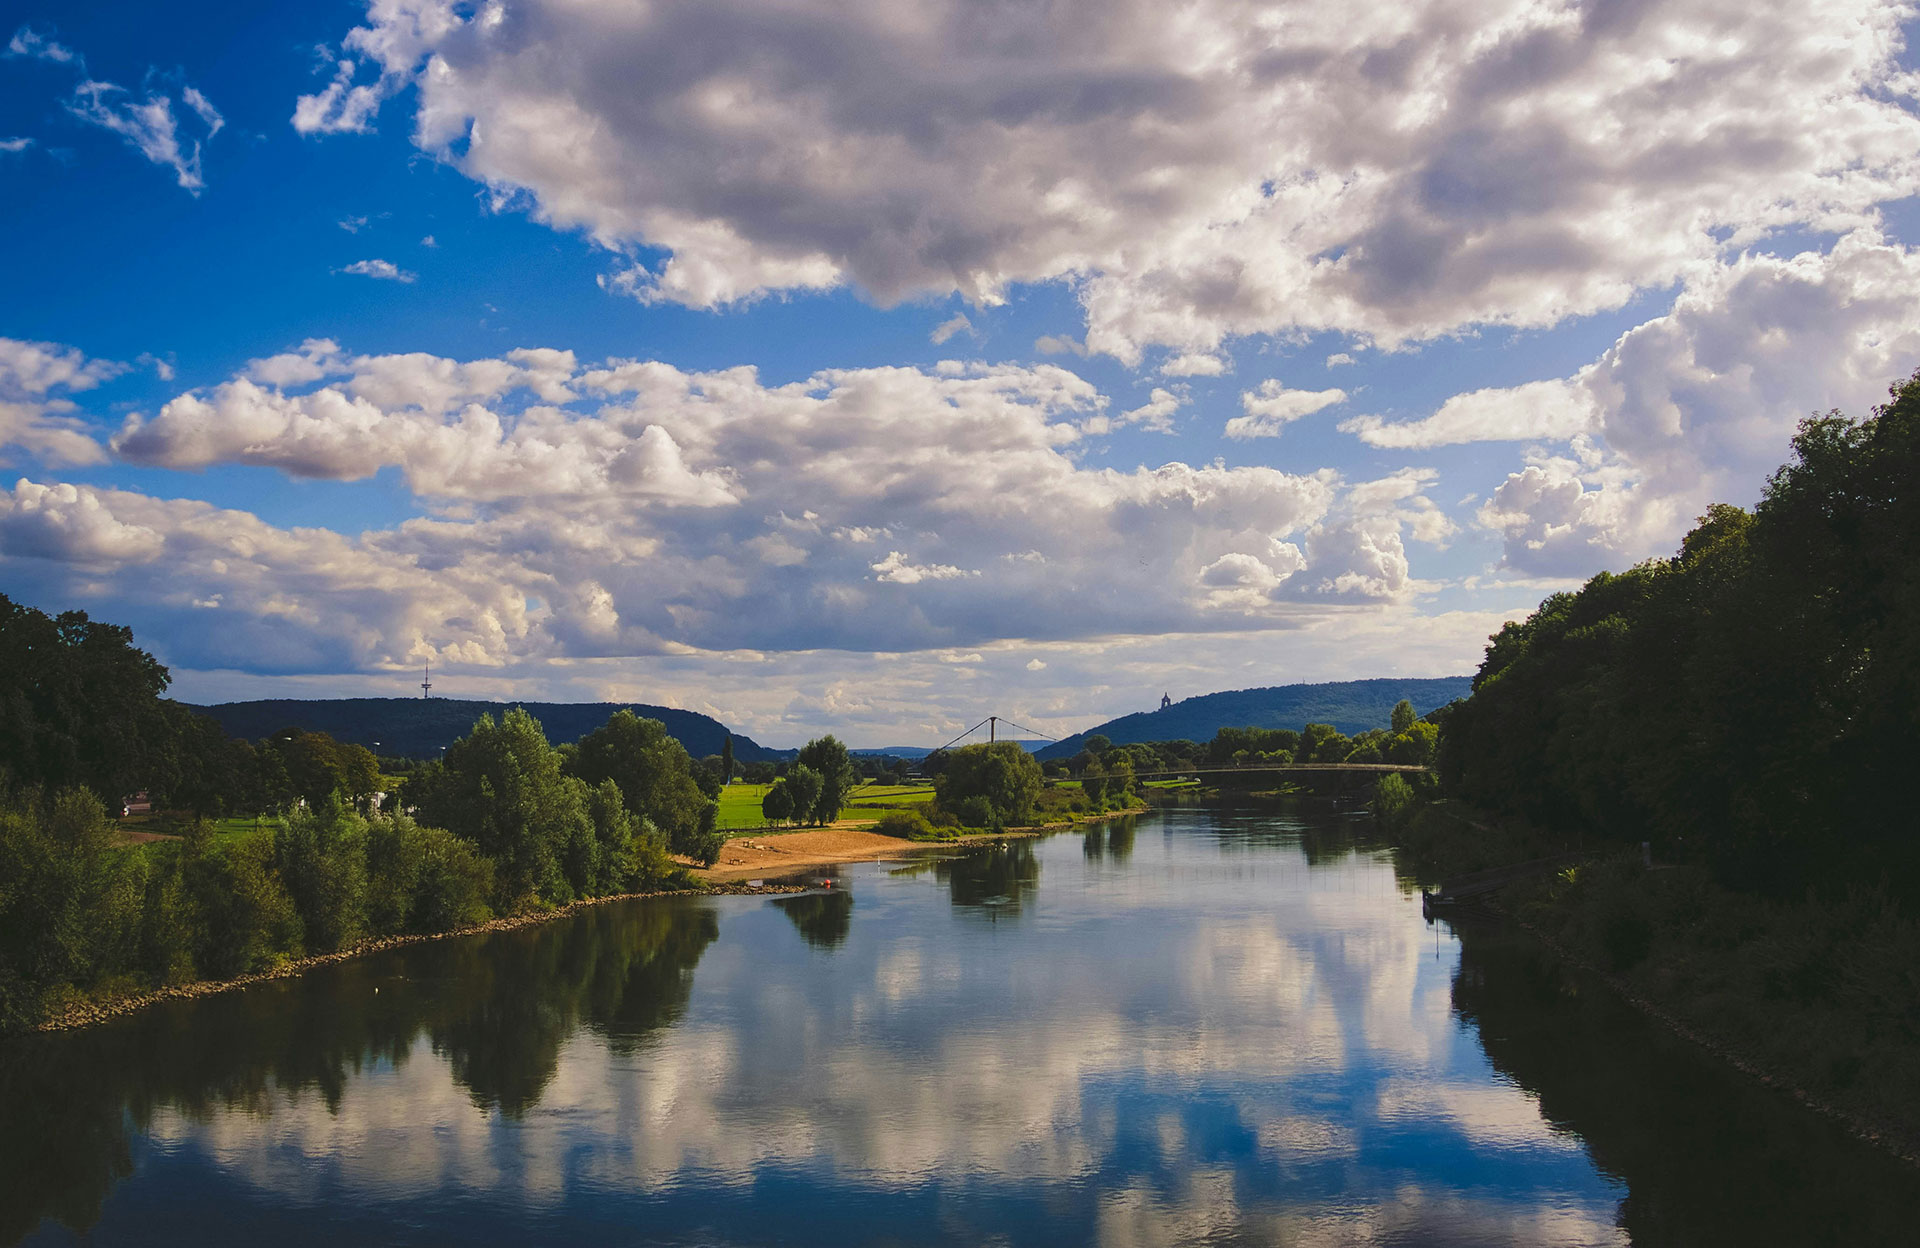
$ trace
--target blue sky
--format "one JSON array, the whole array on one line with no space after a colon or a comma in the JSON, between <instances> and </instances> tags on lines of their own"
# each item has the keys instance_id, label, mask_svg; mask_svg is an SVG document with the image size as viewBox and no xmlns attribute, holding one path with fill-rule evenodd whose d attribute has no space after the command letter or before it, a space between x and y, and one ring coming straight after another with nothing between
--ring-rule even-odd
<instances>
[{"instance_id":1,"label":"blue sky","mask_svg":"<svg viewBox=\"0 0 1920 1248\"><path fill-rule=\"evenodd\" d=\"M832 728L862 744L933 740L993 711L1060 733L1173 696L1293 680L1469 672L1488 633L1557 587L1667 551L1709 501L1752 502L1800 416L1835 406L1859 414L1920 362L1920 262L1907 247L1920 180L1920 124L1898 11L1853 0L1769 13L1699 0L1621 7L1434 0L1356 19L1341 5L894 5L385 0L372 4L0 7L0 467L0 592L133 624L188 699L405 693L426 661L451 695L640 699L701 709L776 745Z\"/></svg>"}]
</instances>

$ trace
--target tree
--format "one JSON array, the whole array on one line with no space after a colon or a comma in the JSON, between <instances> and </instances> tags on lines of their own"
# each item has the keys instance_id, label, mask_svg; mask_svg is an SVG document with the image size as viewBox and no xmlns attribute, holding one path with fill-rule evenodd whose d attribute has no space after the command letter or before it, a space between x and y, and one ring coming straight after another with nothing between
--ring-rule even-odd
<instances>
[{"instance_id":1,"label":"tree","mask_svg":"<svg viewBox=\"0 0 1920 1248\"><path fill-rule=\"evenodd\" d=\"M548 901L566 901L573 890L562 870L561 849L592 839L584 788L561 773L559 753L549 746L539 722L521 708L512 708L497 722L483 714L469 735L449 746L442 764L427 767L414 782L420 818L472 841L496 866L495 910L514 910L534 895Z\"/></svg>"},{"instance_id":2,"label":"tree","mask_svg":"<svg viewBox=\"0 0 1920 1248\"><path fill-rule=\"evenodd\" d=\"M1793 458L1772 477L1752 514L1722 504L1709 508L1672 558L1594 576L1576 593L1552 594L1528 619L1508 625L1492 638L1469 698L1449 709L1440 743L1440 782L1454 795L1547 825L1660 844L1668 852L1701 855L1732 885L1786 896L1880 879L1908 905L1920 907L1920 838L1912 835L1907 755L1920 679L1920 373L1865 421L1832 414L1804 420L1793 442Z\"/></svg>"},{"instance_id":3,"label":"tree","mask_svg":"<svg viewBox=\"0 0 1920 1248\"><path fill-rule=\"evenodd\" d=\"M686 852L696 836L713 827L717 807L700 789L691 758L678 741L668 735L661 721L641 718L624 709L613 714L605 724L580 740L569 764L572 772L592 787L611 779L619 789L627 810L652 822L666 836L668 845L677 852Z\"/></svg>"},{"instance_id":4,"label":"tree","mask_svg":"<svg viewBox=\"0 0 1920 1248\"><path fill-rule=\"evenodd\" d=\"M796 764L812 769L820 778L820 788L812 803L806 807L815 823L825 825L836 820L859 780L847 748L834 736L828 735L808 742L799 752Z\"/></svg>"},{"instance_id":5,"label":"tree","mask_svg":"<svg viewBox=\"0 0 1920 1248\"><path fill-rule=\"evenodd\" d=\"M1081 773L1082 790L1091 808L1097 810L1102 809L1107 789L1107 777L1104 767L1095 759L1086 763Z\"/></svg>"},{"instance_id":6,"label":"tree","mask_svg":"<svg viewBox=\"0 0 1920 1248\"><path fill-rule=\"evenodd\" d=\"M363 746L339 743L326 733L287 728L267 739L262 746L276 754L294 796L305 800L310 808L318 808L336 791L349 803L363 804L381 785L377 758Z\"/></svg>"},{"instance_id":7,"label":"tree","mask_svg":"<svg viewBox=\"0 0 1920 1248\"><path fill-rule=\"evenodd\" d=\"M1354 748L1354 743L1330 724L1309 724L1304 728L1295 757L1298 763L1336 764L1344 761Z\"/></svg>"},{"instance_id":8,"label":"tree","mask_svg":"<svg viewBox=\"0 0 1920 1248\"><path fill-rule=\"evenodd\" d=\"M50 791L84 785L111 801L136 788L157 788L171 731L160 697L171 680L167 669L134 645L131 628L92 621L84 611L70 611L53 618L0 595L0 764L16 783L45 785Z\"/></svg>"},{"instance_id":9,"label":"tree","mask_svg":"<svg viewBox=\"0 0 1920 1248\"><path fill-rule=\"evenodd\" d=\"M966 746L952 752L946 772L936 781L935 798L938 808L958 814L960 806L970 799L981 798L990 809L994 821L1002 825L1030 823L1033 805L1044 783L1039 765L1028 751L1016 742L1002 742Z\"/></svg>"},{"instance_id":10,"label":"tree","mask_svg":"<svg viewBox=\"0 0 1920 1248\"><path fill-rule=\"evenodd\" d=\"M1402 699L1394 706L1391 716L1391 730L1396 735L1406 733L1416 721L1418 717L1410 700Z\"/></svg>"},{"instance_id":11,"label":"tree","mask_svg":"<svg viewBox=\"0 0 1920 1248\"><path fill-rule=\"evenodd\" d=\"M587 804L597 850L595 861L596 872L587 891L597 895L642 889L656 885L673 871L664 837L650 821L627 810L618 786L612 780L604 780L588 794Z\"/></svg>"},{"instance_id":12,"label":"tree","mask_svg":"<svg viewBox=\"0 0 1920 1248\"><path fill-rule=\"evenodd\" d=\"M367 921L367 824L333 792L320 802L291 816L274 833L274 864L293 902L302 927L304 951L311 954L336 952L363 934Z\"/></svg>"},{"instance_id":13,"label":"tree","mask_svg":"<svg viewBox=\"0 0 1920 1248\"><path fill-rule=\"evenodd\" d=\"M734 776L735 764L735 756L732 738L730 732L723 735L723 743L721 752L722 774L722 785L730 784Z\"/></svg>"},{"instance_id":14,"label":"tree","mask_svg":"<svg viewBox=\"0 0 1920 1248\"><path fill-rule=\"evenodd\" d=\"M823 776L805 763L796 763L789 770L787 776L778 784L787 790L791 808L791 817L797 822L819 822L818 813L822 806Z\"/></svg>"},{"instance_id":15,"label":"tree","mask_svg":"<svg viewBox=\"0 0 1920 1248\"><path fill-rule=\"evenodd\" d=\"M783 779L771 785L762 800L762 808L763 816L769 824L780 824L785 822L793 815L793 803L792 794Z\"/></svg>"},{"instance_id":16,"label":"tree","mask_svg":"<svg viewBox=\"0 0 1920 1248\"><path fill-rule=\"evenodd\" d=\"M1130 752L1124 748L1109 750L1102 761L1106 772L1105 795L1108 800L1124 804L1133 797L1135 782L1135 770Z\"/></svg>"}]
</instances>

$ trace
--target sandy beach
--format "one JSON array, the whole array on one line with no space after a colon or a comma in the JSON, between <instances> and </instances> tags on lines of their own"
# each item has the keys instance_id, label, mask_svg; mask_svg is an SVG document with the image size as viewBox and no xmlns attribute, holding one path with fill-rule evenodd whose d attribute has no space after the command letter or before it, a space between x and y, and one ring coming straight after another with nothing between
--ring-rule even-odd
<instances>
[{"instance_id":1,"label":"sandy beach","mask_svg":"<svg viewBox=\"0 0 1920 1248\"><path fill-rule=\"evenodd\" d=\"M852 862L908 858L922 852L974 843L1033 837L1066 824L970 835L953 841L915 842L871 832L871 821L841 821L826 827L801 831L742 836L728 841L715 867L692 870L697 879L714 884L777 877L814 868Z\"/></svg>"},{"instance_id":2,"label":"sandy beach","mask_svg":"<svg viewBox=\"0 0 1920 1248\"><path fill-rule=\"evenodd\" d=\"M695 870L696 878L715 883L776 876L842 863L906 857L917 851L937 847L933 844L913 842L872 832L870 823L852 824L843 823L802 831L744 836L728 841L715 867Z\"/></svg>"}]
</instances>

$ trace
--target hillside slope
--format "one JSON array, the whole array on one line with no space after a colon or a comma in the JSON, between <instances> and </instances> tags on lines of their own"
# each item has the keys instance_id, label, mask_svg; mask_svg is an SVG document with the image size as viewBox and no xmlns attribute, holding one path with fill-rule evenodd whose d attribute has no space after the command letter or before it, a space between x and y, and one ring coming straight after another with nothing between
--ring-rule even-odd
<instances>
[{"instance_id":1,"label":"hillside slope","mask_svg":"<svg viewBox=\"0 0 1920 1248\"><path fill-rule=\"evenodd\" d=\"M1088 736L1103 735L1115 744L1184 739L1205 742L1222 727L1300 728L1309 722L1330 724L1348 734L1388 726L1393 706L1402 699L1410 700L1420 715L1471 692L1470 676L1427 679L1387 678L1317 684L1300 684L1222 692L1187 698L1164 710L1135 713L1105 722L1037 752L1041 760L1070 757L1081 750Z\"/></svg>"},{"instance_id":2,"label":"hillside slope","mask_svg":"<svg viewBox=\"0 0 1920 1248\"><path fill-rule=\"evenodd\" d=\"M658 719L695 759L720 752L727 727L705 714L635 703L510 703L443 698L365 698L330 700L280 699L226 703L199 708L217 720L230 735L255 741L287 727L326 732L338 740L364 745L383 754L428 758L467 733L483 713L498 717L513 706L521 706L540 721L553 744L572 742L603 725L616 710L626 709L646 718ZM733 737L736 760L745 763L782 756L737 733Z\"/></svg>"}]
</instances>

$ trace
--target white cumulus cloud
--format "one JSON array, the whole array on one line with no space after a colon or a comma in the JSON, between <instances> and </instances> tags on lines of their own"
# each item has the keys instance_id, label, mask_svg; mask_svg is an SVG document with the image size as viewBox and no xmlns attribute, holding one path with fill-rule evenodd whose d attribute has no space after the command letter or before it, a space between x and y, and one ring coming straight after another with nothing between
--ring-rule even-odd
<instances>
[{"instance_id":1,"label":"white cumulus cloud","mask_svg":"<svg viewBox=\"0 0 1920 1248\"><path fill-rule=\"evenodd\" d=\"M1412 583L1396 556L1401 531L1418 519L1410 491L1344 483L1336 473L1174 463L1123 470L1080 462L1081 426L1110 402L1082 377L1058 367L944 363L931 368L830 369L799 381L769 386L750 367L697 373L646 360L580 365L569 352L531 348L464 362L423 355L358 356L320 338L126 420L111 449L129 463L181 470L243 463L322 480L352 481L395 467L426 513L393 529L355 533L278 529L246 514L56 480L26 480L13 495L0 563L52 596L108 592L193 612L195 655L221 644L265 646L278 670L366 670L425 661L503 668L540 659L838 649L891 652L1215 628L1282 627L1323 605L1397 602ZM81 384L102 371L66 348L29 346L17 371L43 392L57 375Z\"/></svg>"},{"instance_id":2,"label":"white cumulus cloud","mask_svg":"<svg viewBox=\"0 0 1920 1248\"><path fill-rule=\"evenodd\" d=\"M87 465L105 462L106 453L87 423L73 414L78 407L67 395L86 391L126 371L126 366L112 361L88 360L81 352L63 346L0 337L0 464L8 463L7 449L18 448L50 465Z\"/></svg>"},{"instance_id":3,"label":"white cumulus cloud","mask_svg":"<svg viewBox=\"0 0 1920 1248\"><path fill-rule=\"evenodd\" d=\"M404 270L388 260L377 258L371 258L353 262L343 267L339 272L384 280L410 284L417 279L417 274Z\"/></svg>"},{"instance_id":4,"label":"white cumulus cloud","mask_svg":"<svg viewBox=\"0 0 1920 1248\"><path fill-rule=\"evenodd\" d=\"M1417 448L1494 439L1539 443L1479 510L1480 523L1503 535L1507 567L1529 576L1577 577L1671 551L1690 522L1715 500L1751 504L1769 473L1788 458L1790 438L1800 418L1836 407L1864 417L1890 385L1920 365L1920 254L1864 229L1843 237L1830 250L1783 257L1756 253L1701 270L1688 281L1668 313L1625 332L1602 356L1570 377L1454 396L1425 419L1395 424L1368 415L1342 424L1373 446Z\"/></svg>"},{"instance_id":5,"label":"white cumulus cloud","mask_svg":"<svg viewBox=\"0 0 1920 1248\"><path fill-rule=\"evenodd\" d=\"M1541 5L1529 0L1422 0L1358 12L1347 6L1277 8L1250 0L1079 0L1042 6L934 8L907 20L882 0L796 8L766 0L530 0L474 7L443 0L376 0L336 51L326 84L298 101L294 125L308 134L367 128L383 100L412 85L415 141L555 227L580 230L623 254L643 243L665 259L624 267L608 284L646 298L714 308L772 291L856 286L880 301L954 292L984 305L1018 282L1073 280L1085 309L1088 348L1133 362L1154 343L1197 356L1234 335L1332 329L1387 346L1480 324L1538 326L1612 307L1783 227L1856 228L1881 203L1920 191L1920 131L1899 59L1903 8L1870 0L1769 7L1689 0L1653 5Z\"/></svg>"},{"instance_id":6,"label":"white cumulus cloud","mask_svg":"<svg viewBox=\"0 0 1920 1248\"><path fill-rule=\"evenodd\" d=\"M1289 390L1278 379L1267 379L1255 390L1242 392L1241 399L1244 415L1227 420L1225 431L1227 437L1240 440L1279 436L1286 425L1314 412L1345 401L1348 396L1344 390L1305 391Z\"/></svg>"}]
</instances>

